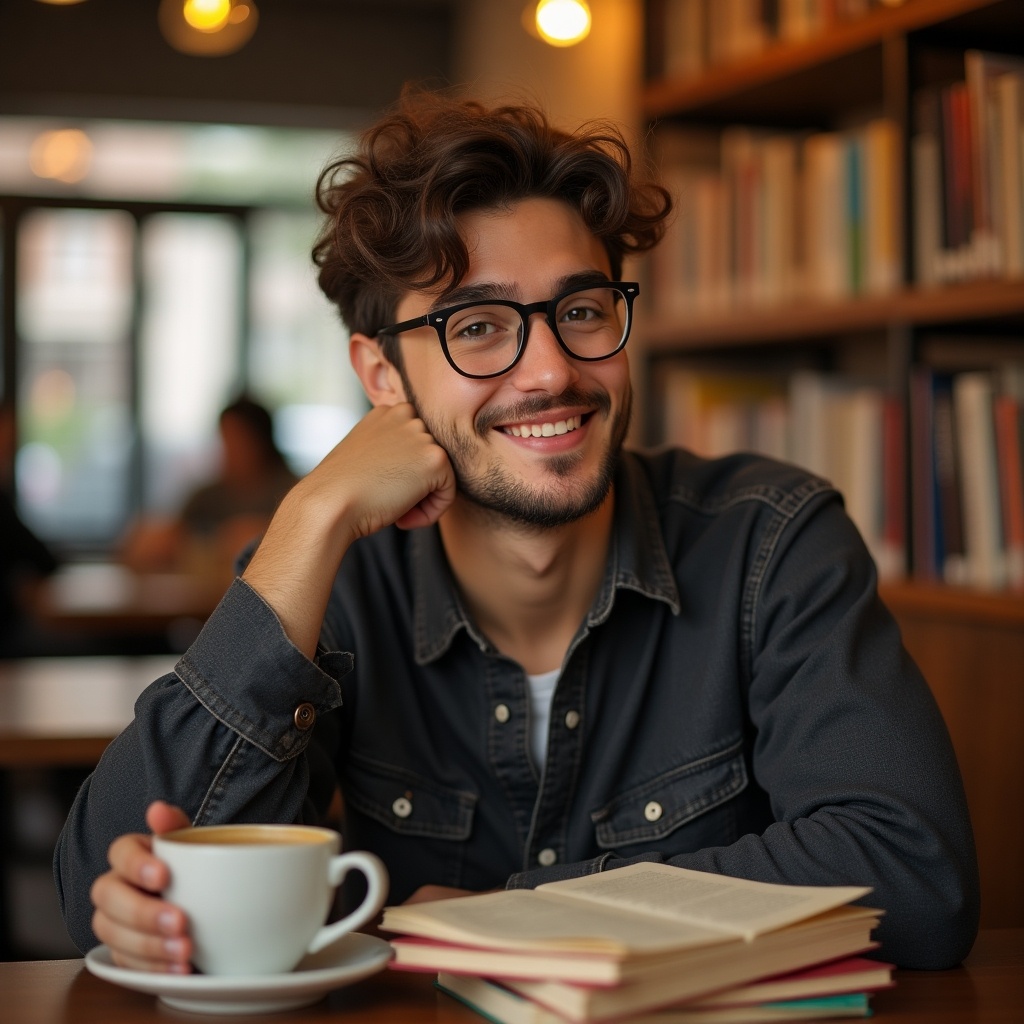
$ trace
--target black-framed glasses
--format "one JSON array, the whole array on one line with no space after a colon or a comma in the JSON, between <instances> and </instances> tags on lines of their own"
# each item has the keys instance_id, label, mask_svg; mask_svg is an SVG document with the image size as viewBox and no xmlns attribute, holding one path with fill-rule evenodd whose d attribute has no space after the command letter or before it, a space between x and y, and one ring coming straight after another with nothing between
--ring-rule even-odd
<instances>
[{"instance_id":1,"label":"black-framed glasses","mask_svg":"<svg viewBox=\"0 0 1024 1024\"><path fill-rule=\"evenodd\" d=\"M448 362L459 373L467 377L481 379L498 376L512 369L523 355L528 338L530 317L541 312L563 350L576 360L593 361L607 359L623 349L630 334L633 302L639 291L637 282L602 282L588 287L574 287L550 299L528 304L502 299L464 302L383 328L377 334L390 336L427 326L434 328Z\"/></svg>"}]
</instances>

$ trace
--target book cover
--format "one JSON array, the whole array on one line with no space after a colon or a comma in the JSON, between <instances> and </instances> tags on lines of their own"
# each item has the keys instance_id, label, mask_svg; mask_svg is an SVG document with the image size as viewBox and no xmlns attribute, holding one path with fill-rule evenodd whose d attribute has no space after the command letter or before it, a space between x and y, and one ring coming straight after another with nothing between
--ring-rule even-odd
<instances>
[{"instance_id":1,"label":"book cover","mask_svg":"<svg viewBox=\"0 0 1024 1024\"><path fill-rule=\"evenodd\" d=\"M743 1006L698 1007L685 1004L630 1017L630 1024L768 1024L775 1021L819 1020L830 1018L857 1018L871 1015L867 993L850 993L839 995ZM565 1024L564 1018L497 982L483 978L440 973L437 979L437 987L495 1024Z\"/></svg>"},{"instance_id":2,"label":"book cover","mask_svg":"<svg viewBox=\"0 0 1024 1024\"><path fill-rule=\"evenodd\" d=\"M829 996L848 993L863 993L890 987L894 984L892 976L894 965L886 962L859 957L849 957L730 989L688 1004L695 1007L728 1006Z\"/></svg>"}]
</instances>

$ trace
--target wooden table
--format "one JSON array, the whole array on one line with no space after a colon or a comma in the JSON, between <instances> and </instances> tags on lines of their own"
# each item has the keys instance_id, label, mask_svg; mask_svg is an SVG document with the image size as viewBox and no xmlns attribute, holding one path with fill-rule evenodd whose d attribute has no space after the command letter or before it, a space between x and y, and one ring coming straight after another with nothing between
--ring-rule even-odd
<instances>
[{"instance_id":1,"label":"wooden table","mask_svg":"<svg viewBox=\"0 0 1024 1024\"><path fill-rule=\"evenodd\" d=\"M33 658L0 662L0 768L94 766L107 744L133 719L135 700L147 684L172 669L177 656L162 655L149 657L97 657Z\"/></svg>"},{"instance_id":2,"label":"wooden table","mask_svg":"<svg viewBox=\"0 0 1024 1024\"><path fill-rule=\"evenodd\" d=\"M242 1024L282 1024L343 1019L348 1024L478 1024L483 1019L432 987L432 976L386 971L336 992L316 1005L299 1010L256 1016L216 1017L186 1014L158 1007L155 997L126 990L98 979L86 971L81 960L0 963L0 988L3 1020L25 1024L166 1024L170 1021L221 1021ZM942 972L897 972L897 987L878 993L873 999L874 1021L910 1024L1019 1024L1024 1018L1024 929L983 931L964 967Z\"/></svg>"},{"instance_id":3,"label":"wooden table","mask_svg":"<svg viewBox=\"0 0 1024 1024\"><path fill-rule=\"evenodd\" d=\"M34 613L41 622L51 628L83 632L149 633L164 631L181 622L202 623L214 609L225 589L225 583L183 573L138 573L115 563L88 563L65 566L39 583L34 602Z\"/></svg>"}]
</instances>

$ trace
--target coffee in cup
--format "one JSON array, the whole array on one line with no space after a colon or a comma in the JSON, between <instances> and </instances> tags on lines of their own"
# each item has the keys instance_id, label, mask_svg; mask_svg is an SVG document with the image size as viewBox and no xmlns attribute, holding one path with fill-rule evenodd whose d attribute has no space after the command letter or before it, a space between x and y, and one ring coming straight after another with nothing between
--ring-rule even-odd
<instances>
[{"instance_id":1,"label":"coffee in cup","mask_svg":"<svg viewBox=\"0 0 1024 1024\"><path fill-rule=\"evenodd\" d=\"M169 866L171 880L163 898L183 909L190 922L194 967L212 975L263 975L291 971L305 954L315 952L370 921L382 907L388 892L387 870L377 856L360 850L339 855L340 837L335 830L305 825L239 824L185 828L153 837L154 854ZM353 868L365 874L368 892L358 908L337 922L324 926L336 888Z\"/></svg>"}]
</instances>

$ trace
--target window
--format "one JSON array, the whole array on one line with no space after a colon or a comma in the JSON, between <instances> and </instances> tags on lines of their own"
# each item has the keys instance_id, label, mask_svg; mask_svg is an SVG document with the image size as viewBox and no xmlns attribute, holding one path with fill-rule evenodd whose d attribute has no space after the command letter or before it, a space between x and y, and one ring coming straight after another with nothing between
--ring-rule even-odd
<instances>
[{"instance_id":1,"label":"window","mask_svg":"<svg viewBox=\"0 0 1024 1024\"><path fill-rule=\"evenodd\" d=\"M335 133L229 126L97 122L65 131L37 118L0 118L0 231L6 232L5 293L14 309L3 310L3 396L16 399L19 429L16 483L20 511L39 534L65 551L95 552L110 548L139 511L172 513L192 486L214 470L218 411L243 388L273 409L279 444L297 472L307 472L365 411L365 400L347 360L347 338L334 310L318 290L309 251L319 223L311 198L316 174L344 141Z\"/></svg>"}]
</instances>

